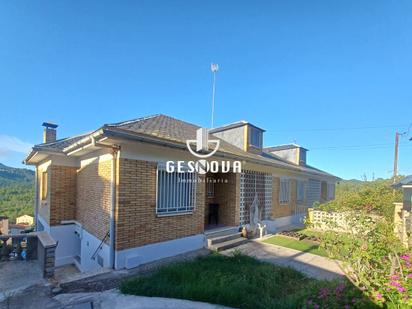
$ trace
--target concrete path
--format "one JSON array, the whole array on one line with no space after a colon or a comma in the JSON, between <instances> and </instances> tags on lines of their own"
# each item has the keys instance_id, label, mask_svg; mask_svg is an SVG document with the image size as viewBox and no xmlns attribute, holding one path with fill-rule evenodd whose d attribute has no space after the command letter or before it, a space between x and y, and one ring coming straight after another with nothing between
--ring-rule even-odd
<instances>
[{"instance_id":1,"label":"concrete path","mask_svg":"<svg viewBox=\"0 0 412 309\"><path fill-rule=\"evenodd\" d=\"M62 294L55 296L54 300L61 304L62 308L73 309L93 308L94 309L113 309L117 308L124 309L160 309L164 308L171 309L190 309L194 308L199 309L219 309L230 308L228 307L199 302L177 299L154 297L150 297L126 295L121 294L118 290L113 289L103 292L84 293Z\"/></svg>"},{"instance_id":2,"label":"concrete path","mask_svg":"<svg viewBox=\"0 0 412 309\"><path fill-rule=\"evenodd\" d=\"M37 260L31 261L23 261L17 260L15 261L0 262L0 302L2 301L11 295L13 295L33 285L37 284L41 284L46 282L43 278L41 268Z\"/></svg>"},{"instance_id":3,"label":"concrete path","mask_svg":"<svg viewBox=\"0 0 412 309\"><path fill-rule=\"evenodd\" d=\"M291 267L305 274L310 277L322 280L331 280L344 277L344 273L338 261L312 254L274 245L268 244L258 241L251 241L243 245L221 252L222 254L229 255L233 254L237 250L245 254L256 258L260 260L282 266Z\"/></svg>"}]
</instances>

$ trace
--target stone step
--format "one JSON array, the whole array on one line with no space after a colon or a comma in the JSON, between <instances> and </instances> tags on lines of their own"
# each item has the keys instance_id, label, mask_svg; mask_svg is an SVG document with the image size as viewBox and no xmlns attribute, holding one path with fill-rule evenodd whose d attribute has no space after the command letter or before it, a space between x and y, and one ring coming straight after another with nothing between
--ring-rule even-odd
<instances>
[{"instance_id":1,"label":"stone step","mask_svg":"<svg viewBox=\"0 0 412 309\"><path fill-rule=\"evenodd\" d=\"M241 236L241 233L239 232L235 233L229 234L226 235L220 236L215 237L207 238L208 245L209 247L212 245L228 241L238 238Z\"/></svg>"},{"instance_id":2,"label":"stone step","mask_svg":"<svg viewBox=\"0 0 412 309\"><path fill-rule=\"evenodd\" d=\"M219 252L224 250L236 247L247 242L248 241L247 239L242 237L240 237L227 241L215 244L210 246L209 249Z\"/></svg>"},{"instance_id":3,"label":"stone step","mask_svg":"<svg viewBox=\"0 0 412 309\"><path fill-rule=\"evenodd\" d=\"M204 233L207 239L215 238L217 237L234 234L239 232L239 228L237 227L224 227L226 228L214 229L210 230L206 230Z\"/></svg>"}]
</instances>

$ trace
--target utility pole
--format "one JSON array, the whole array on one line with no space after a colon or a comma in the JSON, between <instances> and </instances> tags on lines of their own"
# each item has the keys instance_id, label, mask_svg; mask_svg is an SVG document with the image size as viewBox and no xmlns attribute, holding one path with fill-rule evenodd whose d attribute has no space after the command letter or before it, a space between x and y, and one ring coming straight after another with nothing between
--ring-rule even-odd
<instances>
[{"instance_id":1,"label":"utility pole","mask_svg":"<svg viewBox=\"0 0 412 309\"><path fill-rule=\"evenodd\" d=\"M395 137L395 144L394 161L393 179L394 184L396 181L396 179L398 175L398 156L399 140L399 136L402 135L398 132L396 132Z\"/></svg>"},{"instance_id":2,"label":"utility pole","mask_svg":"<svg viewBox=\"0 0 412 309\"><path fill-rule=\"evenodd\" d=\"M215 127L214 126L214 118L215 100L215 92L216 76L216 72L217 72L219 68L218 64L211 63L211 69L213 76L212 94L212 107L211 124L211 128Z\"/></svg>"}]
</instances>

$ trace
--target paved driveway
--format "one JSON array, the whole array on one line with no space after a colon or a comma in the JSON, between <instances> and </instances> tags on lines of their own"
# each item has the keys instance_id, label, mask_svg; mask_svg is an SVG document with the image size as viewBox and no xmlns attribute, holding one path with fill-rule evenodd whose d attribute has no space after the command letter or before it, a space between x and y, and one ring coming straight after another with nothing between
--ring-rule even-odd
<instances>
[{"instance_id":1,"label":"paved driveway","mask_svg":"<svg viewBox=\"0 0 412 309\"><path fill-rule=\"evenodd\" d=\"M238 250L247 255L252 256L260 260L282 266L285 266L293 268L311 277L322 280L331 280L339 278L343 278L344 274L339 263L335 260L316 255L270 244L263 243L258 241L250 241L250 242L232 249L220 252L223 254L229 255Z\"/></svg>"},{"instance_id":2,"label":"paved driveway","mask_svg":"<svg viewBox=\"0 0 412 309\"><path fill-rule=\"evenodd\" d=\"M17 260L15 261L0 262L0 302L7 298L7 297L27 288L35 284L47 282L43 278L42 274L42 270L37 260L23 261Z\"/></svg>"},{"instance_id":3,"label":"paved driveway","mask_svg":"<svg viewBox=\"0 0 412 309\"><path fill-rule=\"evenodd\" d=\"M150 297L127 295L121 294L117 289L102 292L86 293L61 294L54 297L53 299L62 305L58 308L73 309L152 309L230 309L229 307L193 301L178 299L155 297Z\"/></svg>"}]
</instances>

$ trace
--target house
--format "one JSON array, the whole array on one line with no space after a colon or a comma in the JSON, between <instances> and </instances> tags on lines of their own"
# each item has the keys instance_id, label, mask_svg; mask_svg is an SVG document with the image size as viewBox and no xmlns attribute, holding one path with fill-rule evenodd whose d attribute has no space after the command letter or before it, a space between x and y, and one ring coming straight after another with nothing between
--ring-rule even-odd
<instances>
[{"instance_id":1,"label":"house","mask_svg":"<svg viewBox=\"0 0 412 309\"><path fill-rule=\"evenodd\" d=\"M24 225L31 226L34 224L34 218L31 216L27 215L23 215L16 218L16 224L20 224Z\"/></svg>"},{"instance_id":2,"label":"house","mask_svg":"<svg viewBox=\"0 0 412 309\"><path fill-rule=\"evenodd\" d=\"M307 164L307 149L294 144L277 147L263 147L264 130L246 121L242 121L207 131L196 125L164 115L156 115L123 122L107 124L89 133L62 139L56 139L57 124L44 123L43 143L35 145L24 162L36 167L36 202L35 219L37 230L46 230L59 244L56 251L56 265L75 263L80 270L85 271L101 267L108 267L118 269L129 268L158 259L202 248L207 235L216 228L236 230L251 223L251 218L265 223L268 231L272 232L283 226L301 221L307 209L317 201L325 201L334 198L335 183L340 179ZM213 147L213 151L207 151L210 143ZM195 143L197 150L191 150Z\"/></svg>"},{"instance_id":3,"label":"house","mask_svg":"<svg viewBox=\"0 0 412 309\"><path fill-rule=\"evenodd\" d=\"M4 216L0 216L0 235L8 235L9 233L9 226L8 217Z\"/></svg>"},{"instance_id":4,"label":"house","mask_svg":"<svg viewBox=\"0 0 412 309\"><path fill-rule=\"evenodd\" d=\"M407 176L401 180L393 184L392 186L397 189L402 188L403 192L403 209L410 212L412 207L411 208L412 200L412 175L408 175L410 176Z\"/></svg>"},{"instance_id":5,"label":"house","mask_svg":"<svg viewBox=\"0 0 412 309\"><path fill-rule=\"evenodd\" d=\"M19 234L32 232L33 230L32 226L25 224L9 224L9 234L12 235L17 235Z\"/></svg>"}]
</instances>

